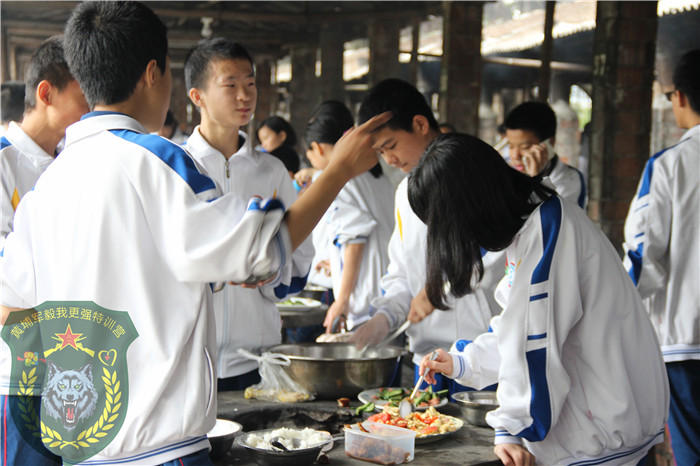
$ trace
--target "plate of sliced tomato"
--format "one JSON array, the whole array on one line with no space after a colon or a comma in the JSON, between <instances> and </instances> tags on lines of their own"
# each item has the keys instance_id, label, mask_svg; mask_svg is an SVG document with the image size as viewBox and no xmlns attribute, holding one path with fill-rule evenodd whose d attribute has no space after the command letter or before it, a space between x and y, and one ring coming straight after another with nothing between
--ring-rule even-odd
<instances>
[{"instance_id":1,"label":"plate of sliced tomato","mask_svg":"<svg viewBox=\"0 0 700 466\"><path fill-rule=\"evenodd\" d=\"M370 416L367 420L371 422L377 422L398 427L404 428L415 431L417 435L415 441L416 444L424 444L433 442L441 439L457 431L463 427L464 423L461 419L439 413L432 407L423 412L413 412L407 418L403 418L398 415L398 408L386 408L381 412Z\"/></svg>"},{"instance_id":2,"label":"plate of sliced tomato","mask_svg":"<svg viewBox=\"0 0 700 466\"><path fill-rule=\"evenodd\" d=\"M411 389L397 387L384 387L366 390L358 394L358 399L365 404L369 403L373 403L376 411L382 411L384 406L397 407L401 400L410 396ZM445 390L433 392L431 385L426 389L418 392L414 400L414 404L418 410L424 411L431 406L438 407L442 407L448 403L449 391Z\"/></svg>"}]
</instances>

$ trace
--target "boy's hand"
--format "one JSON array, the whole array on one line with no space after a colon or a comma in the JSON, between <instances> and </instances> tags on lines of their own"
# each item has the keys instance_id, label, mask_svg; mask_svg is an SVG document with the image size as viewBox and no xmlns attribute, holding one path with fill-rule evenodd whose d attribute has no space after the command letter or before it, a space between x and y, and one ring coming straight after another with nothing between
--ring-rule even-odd
<instances>
[{"instance_id":1,"label":"boy's hand","mask_svg":"<svg viewBox=\"0 0 700 466\"><path fill-rule=\"evenodd\" d=\"M447 352L442 349L436 349L437 355L435 360L430 361L430 354L424 356L420 364L419 375L423 375L426 371L430 371L425 375L425 380L427 383L432 385L438 383L434 377L434 372L439 372L447 376L451 375L453 371L453 367L452 356Z\"/></svg>"},{"instance_id":2,"label":"boy's hand","mask_svg":"<svg viewBox=\"0 0 700 466\"><path fill-rule=\"evenodd\" d=\"M422 290L412 299L407 319L413 324L419 323L433 312L435 308L428 300L425 288L420 289Z\"/></svg>"},{"instance_id":3,"label":"boy's hand","mask_svg":"<svg viewBox=\"0 0 700 466\"><path fill-rule=\"evenodd\" d=\"M549 160L550 156L546 143L542 143L540 144L534 144L523 153L523 163L527 174L532 177L537 175L543 171Z\"/></svg>"},{"instance_id":4,"label":"boy's hand","mask_svg":"<svg viewBox=\"0 0 700 466\"><path fill-rule=\"evenodd\" d=\"M505 466L535 466L535 457L525 448L521 445L517 444L500 444L495 446L494 452Z\"/></svg>"},{"instance_id":5,"label":"boy's hand","mask_svg":"<svg viewBox=\"0 0 700 466\"><path fill-rule=\"evenodd\" d=\"M353 331L348 341L355 343L356 348L360 349L368 345L375 345L384 339L388 334L390 329L388 320L384 314L376 313L370 320L363 324Z\"/></svg>"},{"instance_id":6,"label":"boy's hand","mask_svg":"<svg viewBox=\"0 0 700 466\"><path fill-rule=\"evenodd\" d=\"M372 149L373 139L372 132L390 120L392 116L392 112L385 112L372 118L358 127L352 128L345 133L337 142L334 147L328 169L332 167L337 168L344 174L354 177L367 171L379 162L376 152Z\"/></svg>"}]
</instances>

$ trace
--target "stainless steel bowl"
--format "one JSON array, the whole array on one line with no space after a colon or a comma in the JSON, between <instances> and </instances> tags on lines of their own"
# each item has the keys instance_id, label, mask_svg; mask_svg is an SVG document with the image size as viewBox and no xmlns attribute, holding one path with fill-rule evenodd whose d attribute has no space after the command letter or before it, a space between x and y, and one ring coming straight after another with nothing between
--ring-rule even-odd
<instances>
[{"instance_id":1,"label":"stainless steel bowl","mask_svg":"<svg viewBox=\"0 0 700 466\"><path fill-rule=\"evenodd\" d=\"M256 463L262 466L303 466L313 464L319 456L322 451L327 451L331 449L333 441L329 434L327 442L315 445L309 448L286 451L267 450L262 448L257 448L249 445L249 437L254 434L260 436L262 436L276 429L267 429L258 431L244 433L236 438L236 443L241 446L247 449Z\"/></svg>"},{"instance_id":2,"label":"stainless steel bowl","mask_svg":"<svg viewBox=\"0 0 700 466\"><path fill-rule=\"evenodd\" d=\"M310 343L308 344L290 344L278 345L268 349L268 351L287 355L291 361L289 369L294 379L307 389L316 393L318 398L335 399L342 397L354 397L365 389L388 386L396 372L404 350L398 347L388 346L377 348L369 348L361 354L352 343L324 343L318 344Z\"/></svg>"},{"instance_id":3,"label":"stainless steel bowl","mask_svg":"<svg viewBox=\"0 0 700 466\"><path fill-rule=\"evenodd\" d=\"M490 427L485 420L486 413L493 410L497 409L499 405L495 391L464 391L451 394L452 398L458 403L467 421L473 425L485 427Z\"/></svg>"},{"instance_id":4,"label":"stainless steel bowl","mask_svg":"<svg viewBox=\"0 0 700 466\"><path fill-rule=\"evenodd\" d=\"M241 432L242 427L239 423L224 419L217 419L214 427L207 435L212 448L209 453L210 458L213 460L223 458L230 449L236 436Z\"/></svg>"}]
</instances>

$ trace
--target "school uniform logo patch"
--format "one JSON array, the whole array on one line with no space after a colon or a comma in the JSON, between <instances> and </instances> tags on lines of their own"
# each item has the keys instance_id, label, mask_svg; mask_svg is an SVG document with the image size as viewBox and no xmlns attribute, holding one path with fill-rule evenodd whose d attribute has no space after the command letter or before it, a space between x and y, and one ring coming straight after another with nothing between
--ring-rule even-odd
<instances>
[{"instance_id":1,"label":"school uniform logo patch","mask_svg":"<svg viewBox=\"0 0 700 466\"><path fill-rule=\"evenodd\" d=\"M25 440L40 451L44 448L55 454L63 457L64 463L79 463L99 453L113 440L123 424L129 399L126 355L129 345L139 336L127 312L105 309L91 302L46 302L35 308L11 313L0 333L12 352L11 385L9 400L13 421Z\"/></svg>"}]
</instances>

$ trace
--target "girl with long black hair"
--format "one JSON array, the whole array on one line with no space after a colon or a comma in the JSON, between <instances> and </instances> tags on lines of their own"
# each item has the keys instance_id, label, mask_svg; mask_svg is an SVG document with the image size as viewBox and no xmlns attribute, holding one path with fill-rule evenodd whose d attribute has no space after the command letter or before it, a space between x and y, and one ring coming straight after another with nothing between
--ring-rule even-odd
<instances>
[{"instance_id":1,"label":"girl with long black hair","mask_svg":"<svg viewBox=\"0 0 700 466\"><path fill-rule=\"evenodd\" d=\"M662 441L668 409L668 386L658 343L639 296L623 267L613 246L577 205L561 199L546 180L517 172L508 165L491 146L474 137L462 134L445 134L432 142L409 178L408 197L415 214L428 225L426 294L435 308L444 308L447 294L458 296L471 292L483 273L482 254L486 251L506 250L506 275L496 290L496 299L504 310L491 321L490 331L471 342L458 342L449 353L439 349L436 361L422 360L420 371L438 371L465 385L479 389L497 382L500 408L487 414L487 421L495 430L495 452L505 464L545 464L642 464L650 447ZM429 372L426 379L430 383L434 376Z\"/></svg>"}]
</instances>

